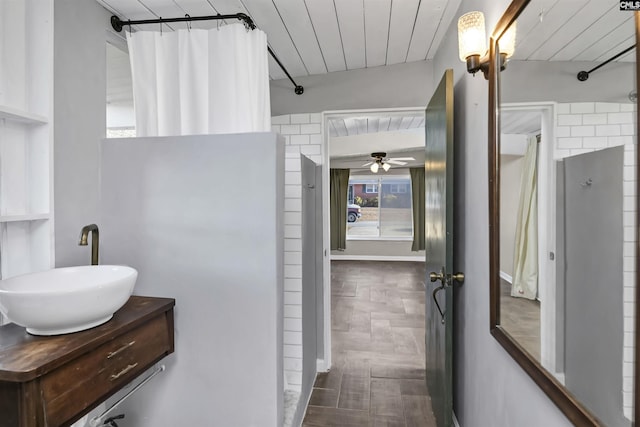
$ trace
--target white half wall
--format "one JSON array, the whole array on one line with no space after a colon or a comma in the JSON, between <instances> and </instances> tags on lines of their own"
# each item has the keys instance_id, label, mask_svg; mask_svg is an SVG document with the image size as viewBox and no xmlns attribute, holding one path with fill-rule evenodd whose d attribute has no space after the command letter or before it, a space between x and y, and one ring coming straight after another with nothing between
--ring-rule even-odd
<instances>
[{"instance_id":1,"label":"white half wall","mask_svg":"<svg viewBox=\"0 0 640 427\"><path fill-rule=\"evenodd\" d=\"M122 408L129 426L248 426L281 427L283 419L283 338L284 213L284 140L273 132L152 138L106 139L102 141L102 204L101 235L103 264L128 264L140 271L134 294L175 298L175 353L164 360L168 370L138 392Z\"/></svg>"}]
</instances>

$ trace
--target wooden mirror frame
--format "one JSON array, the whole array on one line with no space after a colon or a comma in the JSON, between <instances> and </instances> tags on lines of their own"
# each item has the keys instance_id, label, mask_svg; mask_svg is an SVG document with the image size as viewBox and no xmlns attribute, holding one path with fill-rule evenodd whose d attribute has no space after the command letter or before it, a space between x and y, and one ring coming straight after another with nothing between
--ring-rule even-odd
<instances>
[{"instance_id":1,"label":"wooden mirror frame","mask_svg":"<svg viewBox=\"0 0 640 427\"><path fill-rule=\"evenodd\" d=\"M499 160L500 146L500 86L499 81L500 67L497 41L527 6L530 0L513 0L497 24L490 38L488 79L489 83L488 151L489 169L489 245L490 267L490 331L493 336L549 397L575 426L601 426L600 421L548 371L500 326L500 278L499 274L500 234L500 164ZM637 313L637 305L640 301L640 235L639 231L640 205L640 196L636 201L636 274L635 359L640 364L640 346L638 340L640 329L640 317ZM640 420L640 394L637 389L640 370L636 368L634 374L634 420ZM640 127L640 108L636 108L636 165L640 165L640 150L638 146L638 139ZM635 12L636 45L640 47L640 12ZM636 48L636 87L640 89L640 70L638 64L640 54ZM640 194L637 180L636 192Z\"/></svg>"}]
</instances>

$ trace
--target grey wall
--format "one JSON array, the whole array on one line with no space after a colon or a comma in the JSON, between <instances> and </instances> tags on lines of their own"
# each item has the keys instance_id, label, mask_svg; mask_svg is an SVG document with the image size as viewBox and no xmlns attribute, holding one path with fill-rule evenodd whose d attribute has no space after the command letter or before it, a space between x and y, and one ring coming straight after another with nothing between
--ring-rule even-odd
<instances>
[{"instance_id":1,"label":"grey wall","mask_svg":"<svg viewBox=\"0 0 640 427\"><path fill-rule=\"evenodd\" d=\"M458 58L456 23L454 19L434 60L434 77L439 79L446 68L454 68L455 92L456 193L455 200L455 271L465 272L465 283L456 289L454 329L454 410L462 427L508 426L529 427L571 426L571 424L547 396L516 363L490 334L489 323L488 193L488 127L488 85L481 75L472 76L466 72L464 64ZM456 17L471 10L484 10L488 32L509 4L509 0L463 0Z\"/></svg>"},{"instance_id":2,"label":"grey wall","mask_svg":"<svg viewBox=\"0 0 640 427\"><path fill-rule=\"evenodd\" d=\"M304 86L305 93L299 96L294 93L292 83L288 79L271 81L271 111L273 116L294 113L314 113L331 110L425 106L434 88L432 66L431 60L411 63L340 72L296 78L296 82Z\"/></svg>"},{"instance_id":3,"label":"grey wall","mask_svg":"<svg viewBox=\"0 0 640 427\"><path fill-rule=\"evenodd\" d=\"M86 264L90 263L90 248L77 246L81 226L98 221L99 209L99 142L105 136L106 106L106 31L111 15L95 1L77 0L55 0L54 5L54 197L56 267Z\"/></svg>"},{"instance_id":4,"label":"grey wall","mask_svg":"<svg viewBox=\"0 0 640 427\"><path fill-rule=\"evenodd\" d=\"M591 74L588 80L584 82L577 81L576 75L579 71L591 69L602 63L553 61L549 62L541 61L510 61L507 66L507 70L501 74L502 96L503 102L524 102L545 101L568 102L629 102L628 94L634 88L635 76L634 72L635 62L613 62Z\"/></svg>"},{"instance_id":5,"label":"grey wall","mask_svg":"<svg viewBox=\"0 0 640 427\"><path fill-rule=\"evenodd\" d=\"M283 364L284 140L273 133L103 140L102 146L102 199L103 263L128 264L140 271L134 294L175 298L175 353L164 360L168 369L142 389L122 407L127 416L120 426L233 426L280 427L282 422ZM238 159L245 159L253 165L238 173ZM261 191L255 191L259 181Z\"/></svg>"},{"instance_id":6,"label":"grey wall","mask_svg":"<svg viewBox=\"0 0 640 427\"><path fill-rule=\"evenodd\" d=\"M523 156L501 155L500 188L500 270L511 276L513 275L513 259L517 218L519 201L519 197L521 192L521 181L523 162Z\"/></svg>"}]
</instances>

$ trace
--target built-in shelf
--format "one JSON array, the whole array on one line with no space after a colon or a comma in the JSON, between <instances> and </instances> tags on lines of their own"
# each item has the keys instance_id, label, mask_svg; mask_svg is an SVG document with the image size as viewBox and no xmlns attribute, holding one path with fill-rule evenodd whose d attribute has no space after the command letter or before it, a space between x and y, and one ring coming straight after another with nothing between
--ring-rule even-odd
<instances>
[{"instance_id":1,"label":"built-in shelf","mask_svg":"<svg viewBox=\"0 0 640 427\"><path fill-rule=\"evenodd\" d=\"M0 278L6 278L30 272L47 270L54 266L54 233L53 224L54 212L49 210L53 203L53 133L51 129L53 122L53 0L0 1L0 168L1 172L0 189ZM3 409L2 387L0 387L0 427L6 425Z\"/></svg>"},{"instance_id":2,"label":"built-in shelf","mask_svg":"<svg viewBox=\"0 0 640 427\"><path fill-rule=\"evenodd\" d=\"M48 123L47 117L40 115L21 110L11 107L4 105L0 105L0 119L5 119L26 124L36 125L40 125Z\"/></svg>"},{"instance_id":3,"label":"built-in shelf","mask_svg":"<svg viewBox=\"0 0 640 427\"><path fill-rule=\"evenodd\" d=\"M32 214L14 215L10 215L0 216L0 223L13 222L35 221L42 220L46 220L50 219L50 214L44 213L39 214Z\"/></svg>"}]
</instances>

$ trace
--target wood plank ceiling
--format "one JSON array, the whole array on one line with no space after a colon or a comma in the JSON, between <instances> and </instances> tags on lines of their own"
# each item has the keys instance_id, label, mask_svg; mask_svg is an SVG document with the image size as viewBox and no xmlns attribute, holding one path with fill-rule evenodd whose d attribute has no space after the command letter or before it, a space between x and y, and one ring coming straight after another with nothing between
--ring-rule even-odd
<instances>
[{"instance_id":1,"label":"wood plank ceiling","mask_svg":"<svg viewBox=\"0 0 640 427\"><path fill-rule=\"evenodd\" d=\"M235 13L240 12L250 14L260 29L266 32L271 47L291 74L295 77L432 59L447 29L456 16L460 1L434 0L96 0L122 19L150 19L160 17L173 17ZM533 0L518 21L517 49L514 60L602 61L634 43L633 14L619 10L619 0ZM270 75L272 79L286 78L281 70L271 58ZM218 24L211 21L194 23L195 27L210 28ZM630 62L634 56L633 51L619 59ZM170 29L180 28L181 24L167 24Z\"/></svg>"},{"instance_id":2,"label":"wood plank ceiling","mask_svg":"<svg viewBox=\"0 0 640 427\"><path fill-rule=\"evenodd\" d=\"M385 132L393 132L412 129L417 129L424 128L424 122L425 120L423 116L383 116L378 115L374 116L359 116L335 118L329 120L329 126L330 136L335 137L353 136L358 135Z\"/></svg>"},{"instance_id":3,"label":"wood plank ceiling","mask_svg":"<svg viewBox=\"0 0 640 427\"><path fill-rule=\"evenodd\" d=\"M448 27L457 16L460 0L170 0L96 0L122 19L143 19L235 13L240 12L248 14L267 35L271 47L291 74L295 77L432 59ZM602 62L635 43L634 36L633 13L619 10L619 0L532 0L518 20L516 52L512 60L563 61L585 61ZM330 124L331 136L343 136L400 129L421 127L424 123L412 122L412 117L355 117L336 121ZM126 84L129 92L130 84L122 73L112 72L113 77L123 77L117 82L113 102L123 101L118 94L117 84ZM284 74L270 57L270 78L275 79L285 78ZM192 23L195 28L211 28L218 24L214 21ZM618 61L635 61L635 49L621 57ZM183 23L166 24L168 29L179 29ZM127 67L120 57L115 63Z\"/></svg>"},{"instance_id":4,"label":"wood plank ceiling","mask_svg":"<svg viewBox=\"0 0 640 427\"><path fill-rule=\"evenodd\" d=\"M251 16L259 28L266 32L270 46L292 76L304 76L432 59L457 11L461 0L96 0L122 19L147 19L203 15L228 14L242 12ZM270 78L280 79L287 77L270 57ZM193 23L193 27L210 28L216 25L215 21ZM184 23L166 24L169 29L180 28Z\"/></svg>"},{"instance_id":5,"label":"wood plank ceiling","mask_svg":"<svg viewBox=\"0 0 640 427\"><path fill-rule=\"evenodd\" d=\"M635 45L635 37L633 21L633 13L619 10L619 0L532 0L517 21L517 34L516 49L513 60L565 61L588 61L601 62L606 60L630 46ZM635 51L633 50L619 59L621 61L635 61Z\"/></svg>"}]
</instances>

